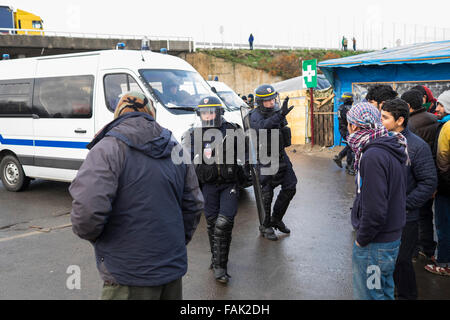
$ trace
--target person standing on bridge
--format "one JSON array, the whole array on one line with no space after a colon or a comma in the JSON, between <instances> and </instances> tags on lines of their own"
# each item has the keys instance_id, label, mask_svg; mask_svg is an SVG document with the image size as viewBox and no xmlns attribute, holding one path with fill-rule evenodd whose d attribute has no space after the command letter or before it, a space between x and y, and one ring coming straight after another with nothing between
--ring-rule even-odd
<instances>
[{"instance_id":1,"label":"person standing on bridge","mask_svg":"<svg viewBox=\"0 0 450 320\"><path fill-rule=\"evenodd\" d=\"M102 299L139 300L175 300L182 299L182 277L187 271L187 256L186 245L190 241L197 226L204 206L203 197L199 188L194 167L183 163L176 165L171 158L171 152L178 144L169 130L163 128L154 120L155 112L151 102L141 92L127 92L120 100L114 114L115 119L101 130L87 147L91 149L68 190L73 198L71 218L74 233L94 244L97 266L104 283Z\"/></svg>"},{"instance_id":2,"label":"person standing on bridge","mask_svg":"<svg viewBox=\"0 0 450 320\"><path fill-rule=\"evenodd\" d=\"M253 50L253 46L254 38L253 34L251 33L248 40L249 42L250 50Z\"/></svg>"}]
</instances>

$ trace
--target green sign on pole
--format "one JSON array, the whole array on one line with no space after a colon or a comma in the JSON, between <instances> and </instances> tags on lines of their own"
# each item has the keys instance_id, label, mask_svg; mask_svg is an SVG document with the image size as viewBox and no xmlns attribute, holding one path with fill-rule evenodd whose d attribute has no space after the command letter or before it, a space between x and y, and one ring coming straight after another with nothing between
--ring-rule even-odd
<instances>
[{"instance_id":1,"label":"green sign on pole","mask_svg":"<svg viewBox=\"0 0 450 320\"><path fill-rule=\"evenodd\" d=\"M302 63L302 75L304 83L307 88L313 88L317 87L317 60L313 59L315 60L304 60Z\"/></svg>"}]
</instances>

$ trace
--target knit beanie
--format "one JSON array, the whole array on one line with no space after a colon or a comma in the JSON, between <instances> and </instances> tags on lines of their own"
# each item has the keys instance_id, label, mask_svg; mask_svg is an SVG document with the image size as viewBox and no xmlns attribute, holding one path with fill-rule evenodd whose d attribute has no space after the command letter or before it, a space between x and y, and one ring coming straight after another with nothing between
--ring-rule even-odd
<instances>
[{"instance_id":1,"label":"knit beanie","mask_svg":"<svg viewBox=\"0 0 450 320\"><path fill-rule=\"evenodd\" d=\"M114 117L115 119L124 114L130 112L143 112L148 114L155 118L155 110L151 101L143 94L139 92L132 91L127 93L123 94L118 104L114 113Z\"/></svg>"},{"instance_id":2,"label":"knit beanie","mask_svg":"<svg viewBox=\"0 0 450 320\"><path fill-rule=\"evenodd\" d=\"M450 114L450 90L444 92L438 97L437 102L439 103L443 106L446 113L449 114Z\"/></svg>"}]
</instances>

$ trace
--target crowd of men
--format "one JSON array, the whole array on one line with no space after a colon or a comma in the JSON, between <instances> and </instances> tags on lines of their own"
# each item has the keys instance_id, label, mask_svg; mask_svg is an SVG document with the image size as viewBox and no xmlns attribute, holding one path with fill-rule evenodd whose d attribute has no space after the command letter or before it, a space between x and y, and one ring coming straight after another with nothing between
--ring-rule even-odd
<instances>
[{"instance_id":1,"label":"crowd of men","mask_svg":"<svg viewBox=\"0 0 450 320\"><path fill-rule=\"evenodd\" d=\"M187 271L187 246L197 227L201 213L205 215L211 254L210 267L217 282L226 284L231 280L227 268L235 216L238 212L239 187L248 177L246 167L248 158L238 159L236 150L231 150L226 142L228 137L237 138L238 125L226 121L223 117L224 110L221 101L215 96L204 97L198 102L197 113L202 125L185 133L182 148L169 131L155 122L155 110L151 101L141 93L129 92L121 97L115 110L115 119L101 130L89 145L90 152L69 189L73 202L71 217L74 231L78 236L91 242L94 246L97 266L104 283L102 299L182 299L182 278ZM355 175L356 194L350 220L356 233L352 256L354 298L359 299L394 299L396 291L397 299L414 299L418 297L413 262L416 254L429 259L425 270L439 275L450 276L450 112L450 91L445 91L435 100L428 88L418 85L400 96L388 84L370 87L364 102L353 104L353 93L345 93L341 98L344 107L340 108L341 133L348 149L333 160L338 164L346 155L348 174ZM277 240L276 230L286 234L292 232L282 220L296 192L297 178L285 149L291 144L291 134L286 117L293 107L288 107L289 97L280 103L278 94L271 85L261 85L247 101L250 105L247 122L250 129L277 135L275 139L266 139L267 144L277 142L273 148L267 146L279 166L274 174L262 173L270 164L258 161L255 167L261 186L263 216L258 227L262 237L272 241ZM173 161L174 150L178 150L184 161L178 164ZM280 190L273 205L274 189L280 186ZM211 128L220 134L220 138L209 134ZM434 242L433 217L438 241ZM218 157L228 162L209 162ZM227 155L232 151L234 155L229 163Z\"/></svg>"},{"instance_id":2,"label":"crowd of men","mask_svg":"<svg viewBox=\"0 0 450 320\"><path fill-rule=\"evenodd\" d=\"M425 270L437 275L450 276L450 96L450 91L444 91L436 100L427 87L421 85L411 88L400 96L388 85L377 85L369 88L364 102L353 105L347 113L348 131L346 142L355 154L354 168L357 175L357 192L352 211L352 223L356 233L356 239L353 251L353 274L354 296L358 299L394 299L394 294L399 299L417 299L418 295L413 262L419 256L428 260ZM371 271L379 272L380 278L369 286ZM438 242L434 241L434 226Z\"/></svg>"}]
</instances>

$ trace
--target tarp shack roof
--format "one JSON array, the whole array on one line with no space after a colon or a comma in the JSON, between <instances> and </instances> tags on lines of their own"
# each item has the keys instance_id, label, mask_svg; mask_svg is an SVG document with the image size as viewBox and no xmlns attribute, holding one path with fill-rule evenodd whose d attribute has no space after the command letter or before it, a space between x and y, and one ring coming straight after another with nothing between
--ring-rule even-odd
<instances>
[{"instance_id":1,"label":"tarp shack roof","mask_svg":"<svg viewBox=\"0 0 450 320\"><path fill-rule=\"evenodd\" d=\"M299 90L306 89L303 85L302 76L298 76L300 77L296 77L279 82L271 84L277 92L287 92ZM317 79L318 84L316 89L320 90L329 88L331 85L327 79L324 74L318 74Z\"/></svg>"},{"instance_id":2,"label":"tarp shack roof","mask_svg":"<svg viewBox=\"0 0 450 320\"><path fill-rule=\"evenodd\" d=\"M323 61L318 64L318 68L334 68L338 67L345 68L349 68L357 66L378 65L401 64L413 64L424 63L429 64L450 63L450 40L444 41L430 42L411 45L407 45L358 55L337 59Z\"/></svg>"}]
</instances>

